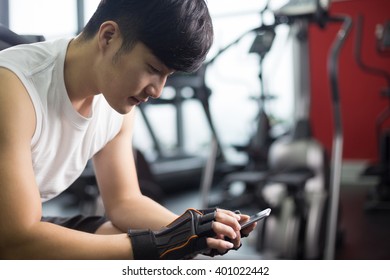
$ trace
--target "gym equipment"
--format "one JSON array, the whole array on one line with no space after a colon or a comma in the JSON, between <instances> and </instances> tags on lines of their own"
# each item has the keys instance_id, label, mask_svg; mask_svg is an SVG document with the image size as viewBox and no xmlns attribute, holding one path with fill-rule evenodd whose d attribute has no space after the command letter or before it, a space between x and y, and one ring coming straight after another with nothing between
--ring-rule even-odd
<instances>
[{"instance_id":1,"label":"gym equipment","mask_svg":"<svg viewBox=\"0 0 390 280\"><path fill-rule=\"evenodd\" d=\"M302 257L300 241L302 235L303 221L308 208L313 209L308 217L307 227L310 232L307 236L305 247L312 248L305 251L305 258L317 258L320 233L324 219L326 195L325 191L328 175L328 166L324 148L312 136L308 117L309 105L307 92L303 90L299 93L305 106L301 105L300 115L292 132L285 136L274 139L269 143L269 147L260 144L258 148L267 152L267 161L261 169L258 165L249 164L244 170L228 174L221 182L218 187L223 189L221 200L211 202L211 204L230 209L234 209L243 207L258 208L271 207L274 211L267 221L261 223L258 236L257 249L263 253L271 254L278 258L298 258ZM256 29L260 34L275 33L274 29L278 25L286 22L287 18L280 16L275 18L275 24L268 26L263 25ZM298 24L291 27L299 40L306 41L305 29ZM236 196L232 190L237 182L245 184L245 191ZM303 50L299 55L298 60L306 58L307 50ZM264 139L267 135L267 130L263 129L258 131ZM270 48L270 44L262 53L263 58ZM258 36L253 44L258 44Z\"/></svg>"},{"instance_id":2,"label":"gym equipment","mask_svg":"<svg viewBox=\"0 0 390 280\"><path fill-rule=\"evenodd\" d=\"M375 125L375 133L378 144L378 162L370 165L363 171L362 176L374 176L379 178L379 181L370 194L364 209L369 211L376 210L390 210L390 128L385 127L385 122L390 118L390 108L388 105L378 116ZM390 73L382 69L375 68L364 63L361 56L361 48L363 32L363 18L360 14L356 19L357 24L355 46L355 59L360 68L369 74L378 76L384 78L387 83L387 87L382 90L381 95L382 96L390 100ZM387 22L381 32L377 32L377 48L378 54L386 51L390 46L389 38L390 36L390 22Z\"/></svg>"},{"instance_id":3,"label":"gym equipment","mask_svg":"<svg viewBox=\"0 0 390 280\"><path fill-rule=\"evenodd\" d=\"M247 156L248 160L246 164L240 168L237 168L235 172L229 172L235 174L227 176L246 176L251 171L268 170L268 163L269 149L271 144L275 139L271 132L271 128L270 119L266 111L266 102L275 98L265 92L263 76L263 61L271 49L276 35L275 30L275 25L264 25L245 32L234 41L222 49L210 60L205 64L210 65L222 54L240 41L246 36L253 33L255 37L248 53L256 53L259 57L259 71L258 76L260 84L260 97L254 98L258 103L258 112L255 121L255 128L246 145L242 146L234 145L235 149L240 152L244 152ZM220 180L214 180L209 177L207 181L203 181L201 186L202 194L202 206L215 205L229 209L239 209L246 207L253 202L258 205L254 192L257 185L245 180L245 194L241 196L236 196L232 197L230 194L230 184L226 182L226 175ZM211 146L209 160L204 171L205 174L211 174L213 169L212 161L213 155L218 151L219 146ZM224 190L219 196L217 201L210 201L209 195L212 184L215 184L220 188ZM264 14L268 9L269 0L260 12L261 21L264 22ZM207 176L212 177L212 175Z\"/></svg>"},{"instance_id":4,"label":"gym equipment","mask_svg":"<svg viewBox=\"0 0 390 280\"><path fill-rule=\"evenodd\" d=\"M103 204L101 200L99 190L97 184L92 161L88 161L87 165L80 176L63 194L70 196L69 206L76 206L82 215L104 215L105 212ZM137 174L139 184L142 194L161 204L163 204L166 197L166 193L159 184L150 168L149 164L140 150L133 148L133 151Z\"/></svg>"},{"instance_id":5,"label":"gym equipment","mask_svg":"<svg viewBox=\"0 0 390 280\"><path fill-rule=\"evenodd\" d=\"M283 258L290 259L303 258L310 259L318 257L322 240L321 232L323 228L328 174L328 160L324 149L319 142L313 139L308 116L309 108L302 106L301 115L291 133L285 136L277 138L269 147L267 169L258 169L249 167L244 170L227 175L220 185L225 189L222 200L222 207L235 208L245 205L257 208L271 207L274 211L267 221L259 225L257 247L258 251L273 258ZM245 192L238 196L232 195L229 188L238 182L244 183L246 187ZM299 40L306 40L306 37L301 35L306 31L298 25L292 27L296 33ZM302 91L300 96L308 107L308 96ZM306 237L301 241L303 233ZM304 253L302 248L307 248ZM304 57L307 54L300 54Z\"/></svg>"},{"instance_id":6,"label":"gym equipment","mask_svg":"<svg viewBox=\"0 0 390 280\"><path fill-rule=\"evenodd\" d=\"M302 113L297 119L292 134L276 139L270 146L268 157L268 170L252 170L229 174L222 181L224 188L236 182L255 185L255 190L236 197L229 194L223 198L222 205L237 206L233 203L250 204L256 203L259 208L269 207L273 209L271 216L260 225L258 233L257 249L266 256L273 258L302 259L333 258L336 236L338 232L338 212L340 179L342 156L342 126L337 77L337 68L338 54L351 27L352 20L345 16L329 16L327 12L328 3L316 1L291 1L280 9L274 12L276 24L289 24L296 32L299 46L298 59L303 59L299 64L302 68L296 71L303 74L297 79L299 83L303 83L304 75L309 75L305 59L308 52L306 42L306 29L308 24L313 22L321 27L330 22L344 22L332 47L328 60L328 69L331 83L334 127L332 153L331 162L327 156L325 150L319 142L312 137L308 115L309 109L309 96L303 85L298 93L304 105L298 113Z\"/></svg>"},{"instance_id":7,"label":"gym equipment","mask_svg":"<svg viewBox=\"0 0 390 280\"><path fill-rule=\"evenodd\" d=\"M271 126L270 119L266 111L266 102L267 102L275 97L265 92L263 73L264 69L263 65L264 59L271 49L274 39L276 35L274 26L263 25L262 29L256 31L256 36L252 45L248 53L256 53L259 57L259 72L258 76L260 84L260 96L258 100L259 111L256 120L256 128L246 147L235 147L240 151L244 151L247 153L249 161L247 165L254 169L267 169L269 148L274 139L274 138L271 134ZM260 13L262 19L264 13L268 8L269 0L265 8Z\"/></svg>"},{"instance_id":8,"label":"gym equipment","mask_svg":"<svg viewBox=\"0 0 390 280\"><path fill-rule=\"evenodd\" d=\"M39 35L20 35L12 31L6 27L4 25L0 24L0 50L1 50L14 46L21 44L27 44L42 41L46 40L43 36Z\"/></svg>"},{"instance_id":9,"label":"gym equipment","mask_svg":"<svg viewBox=\"0 0 390 280\"><path fill-rule=\"evenodd\" d=\"M322 27L331 22L341 22L342 25L332 46L328 58L328 71L330 79L334 129L332 151L329 176L327 176L326 158L323 158L314 165L311 159L311 153L306 153L304 169L300 173L300 183L306 182L304 189L297 189L291 198L288 194L282 202L279 221L287 220L279 225L286 228L286 233L290 232L289 236L295 236L290 243L285 243L284 252L289 256L296 251L294 255L305 259L318 258L333 259L338 229L339 215L338 211L339 205L339 196L342 156L343 137L340 100L338 85L338 56L352 25L352 20L347 16L328 16L328 2L316 0L314 5L300 5L308 1L290 1L287 5L276 12L276 16L286 17L291 22L302 20L309 23L313 22ZM275 230L267 231L266 223L271 220L267 220L265 224L263 245L273 238L272 232L276 234ZM304 145L307 149L314 144L315 140L309 138L304 141ZM302 6L302 12L295 13L294 5ZM317 145L316 149L319 159L323 149ZM307 168L314 173L314 177L309 177ZM317 177L323 183L309 181ZM290 178L284 183L291 184ZM299 143L293 141L291 147ZM291 152L296 149L286 149ZM295 161L295 164L299 165L299 161ZM276 222L270 224L275 227ZM322 235L326 229L326 236ZM275 181L272 177L270 181ZM300 198L303 203L299 203ZM296 173L292 172L289 176Z\"/></svg>"},{"instance_id":10,"label":"gym equipment","mask_svg":"<svg viewBox=\"0 0 390 280\"><path fill-rule=\"evenodd\" d=\"M389 55L390 53L390 20L388 20L382 25L378 25L376 29L377 44L376 45L378 53L378 54L383 55Z\"/></svg>"},{"instance_id":11,"label":"gym equipment","mask_svg":"<svg viewBox=\"0 0 390 280\"><path fill-rule=\"evenodd\" d=\"M134 255L134 259L190 259L200 253L208 255L218 253L210 251L207 246L206 238L216 235L212 229L212 224L215 219L216 208L203 210L189 209L183 214L167 226L158 231L144 230L129 230L128 235L131 239Z\"/></svg>"},{"instance_id":12,"label":"gym equipment","mask_svg":"<svg viewBox=\"0 0 390 280\"><path fill-rule=\"evenodd\" d=\"M287 22L293 23L299 20L308 23L315 23L322 27L331 22L341 22L342 25L332 46L328 59L328 72L330 78L334 128L332 151L329 174L327 170L327 161L324 155L322 147L318 145L314 139L308 138L301 144L306 150L306 155L302 157L305 153L300 153L301 159L305 159L303 167L299 160L293 160L291 165L284 166L291 170L292 166L301 167L298 173L294 171L287 175L276 174L276 179L271 177L267 180L281 182L278 177L282 176L286 180L285 185L290 186L287 190L287 194L281 202L280 214L273 223L269 218L264 224L263 233L261 241L264 246L275 246L276 250L289 257L293 256L306 259L319 258L333 259L338 231L339 213L339 195L342 157L343 135L337 72L338 68L338 56L352 25L352 20L347 16L328 16L328 8L329 4L324 1L311 1L313 5L305 5L310 1L290 1L286 6L275 12L277 17L286 17ZM291 141L285 150L293 154L298 149L294 148L299 142ZM317 152L317 161L313 164L311 149ZM286 158L275 156L281 161L294 158L285 153ZM275 238L284 226L286 235ZM291 182L294 182L293 186L302 186L291 192ZM303 131L308 131L308 122L305 123ZM290 175L301 180L291 180ZM271 225L271 229L267 231L267 223ZM303 10L294 9L294 4ZM298 121L297 126L299 132L299 126L303 124ZM313 176L309 176L309 171L313 172ZM282 248L279 243L285 242ZM286 237L291 238L285 243ZM281 149L275 145L275 150ZM322 234L326 231L326 236Z\"/></svg>"}]
</instances>

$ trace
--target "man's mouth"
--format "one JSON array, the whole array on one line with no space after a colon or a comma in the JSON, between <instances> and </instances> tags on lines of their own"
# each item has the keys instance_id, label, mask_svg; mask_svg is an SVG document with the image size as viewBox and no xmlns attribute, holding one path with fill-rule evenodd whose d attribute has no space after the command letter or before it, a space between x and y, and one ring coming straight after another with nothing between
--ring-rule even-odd
<instances>
[{"instance_id":1,"label":"man's mouth","mask_svg":"<svg viewBox=\"0 0 390 280\"><path fill-rule=\"evenodd\" d=\"M138 105L142 103L148 101L146 100L132 96L133 97L129 97L130 100L133 105Z\"/></svg>"}]
</instances>

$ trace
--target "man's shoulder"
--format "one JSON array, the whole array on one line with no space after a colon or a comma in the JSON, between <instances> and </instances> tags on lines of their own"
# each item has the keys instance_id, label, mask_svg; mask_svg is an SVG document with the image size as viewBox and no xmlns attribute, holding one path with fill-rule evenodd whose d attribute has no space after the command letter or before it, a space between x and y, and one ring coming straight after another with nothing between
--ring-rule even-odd
<instances>
[{"instance_id":1,"label":"man's shoulder","mask_svg":"<svg viewBox=\"0 0 390 280\"><path fill-rule=\"evenodd\" d=\"M4 133L9 133L12 131L19 131L23 130L23 134L27 132L31 139L35 126L36 119L33 106L30 98L23 84L13 72L7 69L0 68L0 85L1 83L0 92L0 130Z\"/></svg>"},{"instance_id":2,"label":"man's shoulder","mask_svg":"<svg viewBox=\"0 0 390 280\"><path fill-rule=\"evenodd\" d=\"M0 93L4 95L11 96L10 91L16 90L19 91L23 89L23 84L20 80L17 74L13 71L5 67L0 66L0 84L2 85L0 88Z\"/></svg>"},{"instance_id":3,"label":"man's shoulder","mask_svg":"<svg viewBox=\"0 0 390 280\"><path fill-rule=\"evenodd\" d=\"M18 45L7 49L0 52L0 67L5 67L17 72L16 69L26 74L32 74L37 72L46 67L55 61L67 46L67 45L71 39L59 39L55 40L41 42L29 44Z\"/></svg>"}]
</instances>

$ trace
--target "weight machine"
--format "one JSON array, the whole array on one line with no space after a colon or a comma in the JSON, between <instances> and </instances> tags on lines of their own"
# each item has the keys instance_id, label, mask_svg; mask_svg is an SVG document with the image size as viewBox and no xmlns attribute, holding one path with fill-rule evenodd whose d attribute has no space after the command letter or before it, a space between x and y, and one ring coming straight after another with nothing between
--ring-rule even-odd
<instances>
[{"instance_id":1,"label":"weight machine","mask_svg":"<svg viewBox=\"0 0 390 280\"><path fill-rule=\"evenodd\" d=\"M305 49L307 37L306 29L309 24L316 24L322 27L329 23L336 22L342 25L332 46L328 59L328 71L330 79L334 126L332 151L330 160L321 144L312 137L310 123L308 115L310 103L309 93L303 84L304 75L309 74L308 69L303 68L303 74L297 79L301 86L298 98L303 102L302 108L303 114L297 117L292 133L286 136L276 139L270 146L268 154L268 170L245 170L228 174L222 181L222 188L226 189L235 182L242 182L256 186L248 193L244 193L244 197L233 197L229 195L223 195L223 199L217 204L223 207L227 204L231 208L256 201L259 208L272 207L272 215L258 226L257 249L267 257L287 259L333 259L338 231L339 212L339 196L342 156L343 137L340 99L338 85L338 55L351 28L352 22L348 16L329 16L328 11L329 1L304 0L306 1L292 1L274 12L275 18L275 26L279 24L287 24L296 29L300 59L306 57L309 50ZM269 29L271 26L261 26L256 30ZM233 203L239 199L243 200L238 205ZM303 59L303 67L308 67Z\"/></svg>"},{"instance_id":2,"label":"weight machine","mask_svg":"<svg viewBox=\"0 0 390 280\"><path fill-rule=\"evenodd\" d=\"M374 189L370 192L368 201L366 202L365 209L369 211L376 210L390 210L390 129L385 124L390 116L390 106L388 105L378 116L375 125L375 134L378 145L378 162L369 165L364 171L362 175L365 176L374 176L380 178ZM386 80L387 86L381 91L381 95L390 101L390 73L382 69L370 66L363 62L361 53L361 49L363 34L363 16L359 15L356 21L357 22L355 46L355 59L359 67L366 73L380 77ZM383 26L379 27L376 33L377 41L376 50L379 55L385 55L387 49L387 55L390 48L390 21L387 21Z\"/></svg>"}]
</instances>

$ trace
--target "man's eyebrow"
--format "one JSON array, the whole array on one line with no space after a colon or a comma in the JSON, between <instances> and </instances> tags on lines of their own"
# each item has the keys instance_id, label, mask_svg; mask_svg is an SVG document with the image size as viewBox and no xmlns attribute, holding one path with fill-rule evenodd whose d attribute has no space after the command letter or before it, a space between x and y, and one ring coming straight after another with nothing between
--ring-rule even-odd
<instances>
[{"instance_id":1,"label":"man's eyebrow","mask_svg":"<svg viewBox=\"0 0 390 280\"><path fill-rule=\"evenodd\" d=\"M157 59L157 62L158 60L160 67L161 65L161 69L160 69L162 73L167 75L170 76L175 73L175 70L172 69L166 66L164 63Z\"/></svg>"},{"instance_id":2,"label":"man's eyebrow","mask_svg":"<svg viewBox=\"0 0 390 280\"><path fill-rule=\"evenodd\" d=\"M159 70L165 74L165 73L169 76L176 72L175 71L175 70L166 66L158 57L153 54L151 54L152 60L153 61L159 65L157 65L159 69Z\"/></svg>"}]
</instances>

